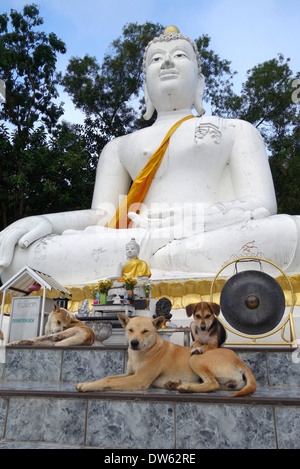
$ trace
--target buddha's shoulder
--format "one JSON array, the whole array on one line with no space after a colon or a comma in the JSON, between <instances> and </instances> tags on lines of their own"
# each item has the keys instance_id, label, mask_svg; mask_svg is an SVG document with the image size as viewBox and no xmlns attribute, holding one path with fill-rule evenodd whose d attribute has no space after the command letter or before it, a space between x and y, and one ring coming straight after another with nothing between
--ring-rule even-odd
<instances>
[{"instance_id":1,"label":"buddha's shoulder","mask_svg":"<svg viewBox=\"0 0 300 469\"><path fill-rule=\"evenodd\" d=\"M114 147L117 148L117 147L121 148L125 146L128 146L129 143L134 140L141 137L149 132L150 132L151 127L147 127L139 130L136 130L133 132L122 136L116 137L109 142L106 146Z\"/></svg>"},{"instance_id":2,"label":"buddha's shoulder","mask_svg":"<svg viewBox=\"0 0 300 469\"><path fill-rule=\"evenodd\" d=\"M217 127L221 127L225 129L227 128L230 129L245 127L246 128L253 128L254 126L250 123L247 121L241 119L235 118L226 118L215 116L207 116L203 115L205 116L199 117L196 119L197 123L197 125L204 124L211 124L216 126Z\"/></svg>"}]
</instances>

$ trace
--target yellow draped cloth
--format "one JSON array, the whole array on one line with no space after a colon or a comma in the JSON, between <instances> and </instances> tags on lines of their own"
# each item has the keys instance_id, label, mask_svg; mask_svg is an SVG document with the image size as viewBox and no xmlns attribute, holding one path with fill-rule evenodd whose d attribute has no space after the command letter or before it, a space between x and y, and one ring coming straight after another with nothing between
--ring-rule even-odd
<instances>
[{"instance_id":1,"label":"yellow draped cloth","mask_svg":"<svg viewBox=\"0 0 300 469\"><path fill-rule=\"evenodd\" d=\"M149 277L151 276L151 272L146 262L137 258L133 258L135 259L132 259L124 266L123 271L123 277L133 277L133 278L146 276Z\"/></svg>"},{"instance_id":2,"label":"yellow draped cloth","mask_svg":"<svg viewBox=\"0 0 300 469\"><path fill-rule=\"evenodd\" d=\"M171 136L182 123L187 120L196 117L192 115L189 115L180 120L171 127L160 146L150 158L148 162L134 181L127 196L123 201L112 219L107 226L110 228L128 228L129 224L131 220L127 217L128 212L131 206L135 204L134 210L136 211L138 207L143 201L148 191L152 181L167 149Z\"/></svg>"}]
</instances>

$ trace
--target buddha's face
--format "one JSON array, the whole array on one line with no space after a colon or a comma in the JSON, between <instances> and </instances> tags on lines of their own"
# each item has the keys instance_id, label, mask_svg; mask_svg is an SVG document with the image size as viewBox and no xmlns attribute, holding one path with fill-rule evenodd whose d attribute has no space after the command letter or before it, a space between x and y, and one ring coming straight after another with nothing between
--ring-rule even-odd
<instances>
[{"instance_id":1,"label":"buddha's face","mask_svg":"<svg viewBox=\"0 0 300 469\"><path fill-rule=\"evenodd\" d=\"M132 259L138 257L138 248L133 244L128 244L126 247L126 254L128 259Z\"/></svg>"},{"instance_id":2,"label":"buddha's face","mask_svg":"<svg viewBox=\"0 0 300 469\"><path fill-rule=\"evenodd\" d=\"M149 97L157 111L164 111L191 108L195 100L199 82L199 76L196 56L191 44L186 39L177 39L164 42L158 42L151 44L148 50L146 60L146 85Z\"/></svg>"}]
</instances>

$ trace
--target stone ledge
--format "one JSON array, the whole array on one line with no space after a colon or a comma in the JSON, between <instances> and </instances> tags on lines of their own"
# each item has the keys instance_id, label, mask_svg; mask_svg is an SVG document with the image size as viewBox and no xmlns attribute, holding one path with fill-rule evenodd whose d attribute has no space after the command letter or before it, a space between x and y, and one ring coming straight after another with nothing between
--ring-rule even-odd
<instances>
[{"instance_id":1,"label":"stone ledge","mask_svg":"<svg viewBox=\"0 0 300 469\"><path fill-rule=\"evenodd\" d=\"M21 397L59 398L76 399L118 401L139 401L173 403L187 402L203 404L208 403L238 405L269 405L300 406L300 388L276 387L272 388L268 387L258 387L256 391L250 396L231 398L232 391L217 391L209 393L182 393L156 388L152 388L142 391L114 391L92 392L81 393L75 389L76 383L59 383L17 382L0 383L0 398Z\"/></svg>"},{"instance_id":2,"label":"stone ledge","mask_svg":"<svg viewBox=\"0 0 300 469\"><path fill-rule=\"evenodd\" d=\"M96 350L100 351L107 350L120 350L127 351L128 345L121 345L116 344L99 346L42 346L10 345L6 344L7 349L40 350L63 350L65 351L74 350L78 351L83 350ZM265 345L229 345L231 346L225 344L224 348L228 348L236 352L277 352L292 353L299 348L286 345L280 345L276 346L270 345L271 346Z\"/></svg>"},{"instance_id":3,"label":"stone ledge","mask_svg":"<svg viewBox=\"0 0 300 469\"><path fill-rule=\"evenodd\" d=\"M300 420L300 412L299 399L289 400L282 398L270 399L265 397L229 399L225 396L218 396L214 393L200 396L182 395L172 392L162 396L160 392L150 393L123 393L117 392L93 393L61 392L57 395L53 392L33 391L24 395L24 391L5 396L3 389L0 396L0 448L45 447L64 447L116 449L226 449L267 449L286 448L295 449L300 447L300 432L298 424Z\"/></svg>"}]
</instances>

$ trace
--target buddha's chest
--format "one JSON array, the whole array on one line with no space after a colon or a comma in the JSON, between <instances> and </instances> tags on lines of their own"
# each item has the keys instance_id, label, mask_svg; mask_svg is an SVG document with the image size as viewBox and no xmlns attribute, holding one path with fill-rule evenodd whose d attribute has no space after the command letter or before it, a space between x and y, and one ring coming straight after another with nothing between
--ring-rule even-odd
<instances>
[{"instance_id":1,"label":"buddha's chest","mask_svg":"<svg viewBox=\"0 0 300 469\"><path fill-rule=\"evenodd\" d=\"M170 139L169 144L162 158L156 173L156 177L160 177L167 173L170 174L180 171L207 171L211 168L222 170L229 158L231 145L230 139L223 127L223 120L218 118L195 118L182 124L172 135ZM151 159L160 146L170 127L166 126L153 126L133 135L131 148L122 154L122 162L133 179L137 177L140 172Z\"/></svg>"}]
</instances>

